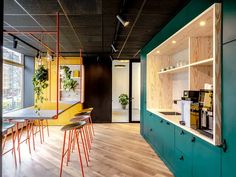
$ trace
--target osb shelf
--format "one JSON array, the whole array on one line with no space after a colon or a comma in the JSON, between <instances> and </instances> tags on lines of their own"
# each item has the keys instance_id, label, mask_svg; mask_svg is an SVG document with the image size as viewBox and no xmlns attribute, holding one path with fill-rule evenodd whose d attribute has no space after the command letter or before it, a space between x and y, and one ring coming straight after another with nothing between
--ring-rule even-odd
<instances>
[{"instance_id":1,"label":"osb shelf","mask_svg":"<svg viewBox=\"0 0 236 177\"><path fill-rule=\"evenodd\" d=\"M178 67L171 69L170 69L163 71L158 72L158 74L167 74L180 72L184 71L188 71L186 70L191 66L209 66L213 65L213 58L209 58L211 59L208 59L200 61L190 64L179 67Z\"/></svg>"},{"instance_id":2,"label":"osb shelf","mask_svg":"<svg viewBox=\"0 0 236 177\"><path fill-rule=\"evenodd\" d=\"M210 7L189 23L147 54L147 65L146 74L147 80L146 84L147 92L146 101L148 110L156 110L165 109L181 111L181 107L173 104L173 100L179 100L183 95L183 90L197 90L204 89L205 84L213 84L213 117L214 121L213 128L213 139L210 140L199 134L186 127L189 131L210 143L216 145L221 145L221 57L221 5L217 3ZM178 65L183 65L169 70L161 71L162 68L167 68L170 66L180 66ZM168 117L164 116L167 119L168 121ZM159 116L158 111L156 112Z\"/></svg>"}]
</instances>

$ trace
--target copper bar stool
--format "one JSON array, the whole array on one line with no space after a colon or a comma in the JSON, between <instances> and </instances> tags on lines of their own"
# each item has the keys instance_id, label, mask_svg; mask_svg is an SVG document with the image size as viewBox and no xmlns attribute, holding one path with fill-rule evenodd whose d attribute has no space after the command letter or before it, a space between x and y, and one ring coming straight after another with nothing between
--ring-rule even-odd
<instances>
[{"instance_id":1,"label":"copper bar stool","mask_svg":"<svg viewBox=\"0 0 236 177\"><path fill-rule=\"evenodd\" d=\"M70 158L72 147L73 142L76 142L77 145L79 158L80 164L81 169L82 177L84 177L84 175L83 164L80 150L79 139L79 135L80 135L82 142L83 149L87 165L88 166L87 152L85 148L84 142L84 138L83 138L81 130L86 123L85 121L81 121L79 122L78 122L66 125L61 128L62 131L64 131L64 137L62 150L62 154L60 168L60 177L62 176L62 171L64 158L67 154L67 166L70 159ZM68 146L66 150L65 149L67 136L66 136L68 131L69 131L68 142Z\"/></svg>"},{"instance_id":2,"label":"copper bar stool","mask_svg":"<svg viewBox=\"0 0 236 177\"><path fill-rule=\"evenodd\" d=\"M11 151L12 151L14 158L15 163L15 167L17 167L17 161L15 147L15 134L13 129L15 126L15 124L6 122L3 122L2 125L2 134L3 138L2 147L2 155L3 155ZM7 138L7 134L9 130L11 130L12 142L12 148L4 152L6 141Z\"/></svg>"},{"instance_id":3,"label":"copper bar stool","mask_svg":"<svg viewBox=\"0 0 236 177\"><path fill-rule=\"evenodd\" d=\"M88 120L90 121L87 122L90 127L89 131L91 140L91 142L93 138L92 135L94 136L95 135L93 126L93 122L92 119L91 114L93 110L93 108L86 108L88 109L84 109L82 110L78 113L74 115L76 119L76 117L84 116L88 116Z\"/></svg>"},{"instance_id":4,"label":"copper bar stool","mask_svg":"<svg viewBox=\"0 0 236 177\"><path fill-rule=\"evenodd\" d=\"M16 126L14 139L17 139L17 145L18 155L19 163L21 163L21 152L20 147L21 143L26 142L28 145L30 155L31 153L31 145L30 140L31 142L31 136L33 141L33 147L35 151L35 146L33 132L33 121L22 119L8 119L8 122L11 123L15 124L15 126ZM21 141L22 134L24 129L25 126L26 128L26 137L25 139ZM21 124L21 129L20 127Z\"/></svg>"},{"instance_id":5,"label":"copper bar stool","mask_svg":"<svg viewBox=\"0 0 236 177\"><path fill-rule=\"evenodd\" d=\"M82 110L87 113L85 113L85 114L90 116L89 120L92 128L93 134L94 136L95 134L93 124L92 118L91 114L93 110L92 106L91 108L87 108Z\"/></svg>"},{"instance_id":6,"label":"copper bar stool","mask_svg":"<svg viewBox=\"0 0 236 177\"><path fill-rule=\"evenodd\" d=\"M90 161L89 154L89 152L91 148L91 141L89 137L88 128L88 116L84 117L86 116L81 116L74 118L70 119L70 122L73 123L79 122L81 121L85 121L86 123L81 129L81 133L84 139L85 145L86 148L85 148L87 152L88 161ZM72 151L73 153L75 142L74 140L72 147Z\"/></svg>"}]
</instances>

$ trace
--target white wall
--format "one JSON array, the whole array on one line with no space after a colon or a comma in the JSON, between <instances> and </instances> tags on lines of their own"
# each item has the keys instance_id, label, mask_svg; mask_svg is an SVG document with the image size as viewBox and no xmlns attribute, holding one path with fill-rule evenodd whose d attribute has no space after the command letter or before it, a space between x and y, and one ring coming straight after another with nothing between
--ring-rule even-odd
<instances>
[{"instance_id":1,"label":"white wall","mask_svg":"<svg viewBox=\"0 0 236 177\"><path fill-rule=\"evenodd\" d=\"M113 61L112 64L112 109L121 109L121 105L120 105L118 97L123 93L127 94L129 97L129 63L121 62L117 61ZM125 65L125 67L123 68L117 68L114 66L118 64ZM127 107L128 109L128 106Z\"/></svg>"}]
</instances>

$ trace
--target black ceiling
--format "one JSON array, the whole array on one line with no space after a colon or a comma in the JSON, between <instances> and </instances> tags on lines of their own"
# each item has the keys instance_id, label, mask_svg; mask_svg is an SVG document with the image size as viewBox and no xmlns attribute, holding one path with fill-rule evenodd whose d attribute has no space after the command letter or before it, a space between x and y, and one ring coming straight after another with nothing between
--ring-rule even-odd
<instances>
[{"instance_id":1,"label":"black ceiling","mask_svg":"<svg viewBox=\"0 0 236 177\"><path fill-rule=\"evenodd\" d=\"M166 24L189 0L4 0L4 30L9 31L44 31L56 29L56 12L60 12L60 50L64 56L78 55L81 47L84 54L91 55L106 54L110 55L112 52L111 46L112 42L119 51L112 54L113 57L122 59L138 57L137 52ZM21 34L17 34L16 36L39 49L42 51L47 51L42 46L31 37ZM36 51L23 43L18 41L17 50L27 55L35 55ZM55 35L36 35L45 43L55 50ZM12 49L12 36L4 34L4 46ZM130 22L129 26L123 27L116 18L117 13L124 19Z\"/></svg>"}]
</instances>

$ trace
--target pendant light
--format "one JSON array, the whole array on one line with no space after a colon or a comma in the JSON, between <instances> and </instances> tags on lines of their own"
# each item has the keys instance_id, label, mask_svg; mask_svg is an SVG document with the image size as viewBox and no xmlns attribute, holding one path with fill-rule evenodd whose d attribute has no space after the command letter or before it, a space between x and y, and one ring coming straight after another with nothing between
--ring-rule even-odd
<instances>
[{"instance_id":1,"label":"pendant light","mask_svg":"<svg viewBox=\"0 0 236 177\"><path fill-rule=\"evenodd\" d=\"M53 60L53 56L51 55L51 51L49 50L47 50L46 58L48 62L54 61Z\"/></svg>"}]
</instances>

